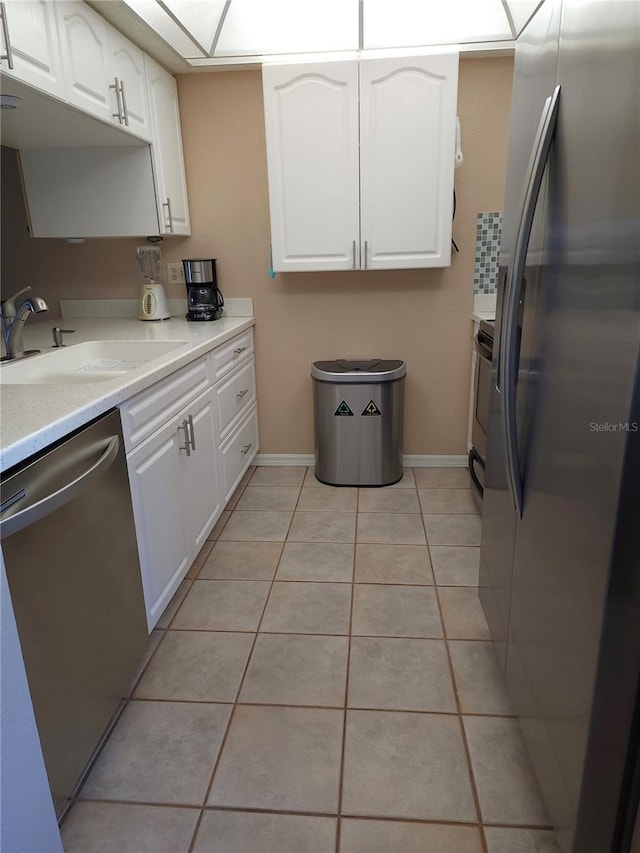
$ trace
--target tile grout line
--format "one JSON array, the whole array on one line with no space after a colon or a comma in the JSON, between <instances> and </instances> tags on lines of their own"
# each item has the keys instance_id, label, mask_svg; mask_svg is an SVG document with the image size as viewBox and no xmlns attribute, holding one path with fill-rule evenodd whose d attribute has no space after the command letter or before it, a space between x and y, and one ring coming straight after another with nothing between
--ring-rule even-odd
<instances>
[{"instance_id":1,"label":"tile grout line","mask_svg":"<svg viewBox=\"0 0 640 853\"><path fill-rule=\"evenodd\" d=\"M87 803L154 808L182 809L191 811L253 813L278 816L282 815L302 817L319 817L336 820L336 814L331 812L306 810L286 811L250 806L223 806L207 805L203 807L190 803L170 803L140 800L130 800L87 798L80 802ZM415 818L404 816L372 816L368 814L347 813L342 816L348 820L367 821L373 820L388 823L404 823L425 825L477 828L478 824L470 821L460 821L441 819ZM492 828L541 831L554 831L550 825L520 824L491 822L486 825Z\"/></svg>"},{"instance_id":2,"label":"tile grout line","mask_svg":"<svg viewBox=\"0 0 640 853\"><path fill-rule=\"evenodd\" d=\"M261 624L265 614L283 553L293 518L293 512L291 518L283 544L264 603L260 617L258 621L251 646L234 699L231 711L223 737L219 748L205 793L200 815L196 825L189 849L189 853L193 853L196 840L213 786L215 778L233 722L239 704L238 700L243 687L246 674L256 645ZM231 514L236 511L235 507Z\"/></svg>"},{"instance_id":3,"label":"tile grout line","mask_svg":"<svg viewBox=\"0 0 640 853\"><path fill-rule=\"evenodd\" d=\"M188 851L192 853L198 836L215 776L232 723L237 705L235 700L234 700L213 766L208 784L206 788L203 800L192 836ZM237 700L248 664L252 652L257 638L257 630L256 630L250 650L245 665L235 699ZM236 501L219 534L215 544L219 541L220 536L233 514L241 496L241 494ZM170 627L182 606L184 599L175 614L168 627ZM257 468L254 469L245 486L245 489L253 477ZM200 574L204 566L204 562L199 573ZM267 596L264 607L266 607Z\"/></svg>"},{"instance_id":4,"label":"tile grout line","mask_svg":"<svg viewBox=\"0 0 640 853\"><path fill-rule=\"evenodd\" d=\"M443 631L443 637L454 693L455 700L458 711L458 722L468 768L470 784L476 812L481 844L483 853L488 853L488 847L483 825L483 821L476 781L471 760L470 752L463 721L459 694L450 651L448 633L443 613L437 583L434 588ZM431 549L425 525L425 535L429 556L433 567Z\"/></svg>"},{"instance_id":5,"label":"tile grout line","mask_svg":"<svg viewBox=\"0 0 640 853\"><path fill-rule=\"evenodd\" d=\"M341 841L345 760L346 744L347 716L349 698L350 657L351 653L355 588L355 578L358 518L360 499L360 487L356 493L356 505L354 538L352 552L352 561L349 620L344 697L343 723L341 757L339 773L339 784L336 829L336 843L335 847L336 853L340 853Z\"/></svg>"}]
</instances>

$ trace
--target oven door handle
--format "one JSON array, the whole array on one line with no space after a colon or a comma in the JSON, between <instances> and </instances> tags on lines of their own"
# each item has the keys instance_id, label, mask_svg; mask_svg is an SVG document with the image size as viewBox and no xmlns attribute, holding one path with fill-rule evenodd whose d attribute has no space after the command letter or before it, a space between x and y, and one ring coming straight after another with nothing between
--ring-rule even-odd
<instances>
[{"instance_id":1,"label":"oven door handle","mask_svg":"<svg viewBox=\"0 0 640 853\"><path fill-rule=\"evenodd\" d=\"M473 447L469 450L468 461L468 468L470 476L482 499L484 495L484 488L479 480L475 471L475 463L478 462L483 470L485 470L485 464L475 448Z\"/></svg>"},{"instance_id":2,"label":"oven door handle","mask_svg":"<svg viewBox=\"0 0 640 853\"><path fill-rule=\"evenodd\" d=\"M492 359L492 349L485 344L479 339L477 334L474 338L474 346L476 351L479 355L487 360L491 363Z\"/></svg>"}]
</instances>

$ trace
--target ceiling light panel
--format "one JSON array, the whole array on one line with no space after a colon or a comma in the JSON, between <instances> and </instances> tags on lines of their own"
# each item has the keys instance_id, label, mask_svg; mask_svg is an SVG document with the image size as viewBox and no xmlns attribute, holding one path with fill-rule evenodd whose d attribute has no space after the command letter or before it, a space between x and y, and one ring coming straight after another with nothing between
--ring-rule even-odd
<instances>
[{"instance_id":1,"label":"ceiling light panel","mask_svg":"<svg viewBox=\"0 0 640 853\"><path fill-rule=\"evenodd\" d=\"M225 7L225 0L161 0L161 5L164 5L207 52L211 50L219 23Z\"/></svg>"},{"instance_id":2,"label":"ceiling light panel","mask_svg":"<svg viewBox=\"0 0 640 853\"><path fill-rule=\"evenodd\" d=\"M513 21L515 32L514 37L520 33L537 8L544 0L505 0L504 4L508 7L511 16Z\"/></svg>"},{"instance_id":3,"label":"ceiling light panel","mask_svg":"<svg viewBox=\"0 0 640 853\"><path fill-rule=\"evenodd\" d=\"M187 58L201 58L207 56L171 17L155 0L124 0L126 5L134 12L182 57Z\"/></svg>"},{"instance_id":4,"label":"ceiling light panel","mask_svg":"<svg viewBox=\"0 0 640 853\"><path fill-rule=\"evenodd\" d=\"M358 48L358 0L323 0L317 4L293 0L232 0L220 36L214 56L229 56L326 51L354 50Z\"/></svg>"},{"instance_id":5,"label":"ceiling light panel","mask_svg":"<svg viewBox=\"0 0 640 853\"><path fill-rule=\"evenodd\" d=\"M372 0L364 0L364 48L402 47L441 44L495 41L512 38L511 29L501 1L502 0L422 0Z\"/></svg>"}]
</instances>

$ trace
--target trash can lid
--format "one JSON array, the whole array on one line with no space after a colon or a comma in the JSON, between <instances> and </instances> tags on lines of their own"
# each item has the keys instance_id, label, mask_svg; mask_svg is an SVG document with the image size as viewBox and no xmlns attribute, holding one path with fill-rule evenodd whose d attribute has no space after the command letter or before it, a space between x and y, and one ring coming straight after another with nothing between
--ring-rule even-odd
<instances>
[{"instance_id":1,"label":"trash can lid","mask_svg":"<svg viewBox=\"0 0 640 853\"><path fill-rule=\"evenodd\" d=\"M366 360L342 359L323 361L317 361L313 363L311 373L312 377L320 381L343 383L359 383L388 382L404 377L406 373L406 363L401 360L385 360L377 358Z\"/></svg>"}]
</instances>

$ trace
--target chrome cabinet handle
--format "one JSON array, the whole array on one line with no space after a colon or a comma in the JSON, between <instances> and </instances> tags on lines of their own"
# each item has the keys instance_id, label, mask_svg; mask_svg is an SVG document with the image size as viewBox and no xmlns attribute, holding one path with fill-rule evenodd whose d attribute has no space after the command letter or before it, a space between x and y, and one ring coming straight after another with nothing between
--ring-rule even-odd
<instances>
[{"instance_id":1,"label":"chrome cabinet handle","mask_svg":"<svg viewBox=\"0 0 640 853\"><path fill-rule=\"evenodd\" d=\"M368 268L368 241L365 241L364 246L364 267L363 267L366 271Z\"/></svg>"},{"instance_id":2,"label":"chrome cabinet handle","mask_svg":"<svg viewBox=\"0 0 640 853\"><path fill-rule=\"evenodd\" d=\"M185 445L179 445L179 450L185 450L187 457L190 457L192 448L191 446L189 428L189 422L185 419L182 424L178 426L178 430L183 430L185 434Z\"/></svg>"},{"instance_id":3,"label":"chrome cabinet handle","mask_svg":"<svg viewBox=\"0 0 640 853\"><path fill-rule=\"evenodd\" d=\"M193 416L190 414L187 420L188 430L188 434L191 445L192 452L196 450L195 435Z\"/></svg>"},{"instance_id":4,"label":"chrome cabinet handle","mask_svg":"<svg viewBox=\"0 0 640 853\"><path fill-rule=\"evenodd\" d=\"M352 242L352 267L355 271L356 267L356 242L354 239Z\"/></svg>"},{"instance_id":5,"label":"chrome cabinet handle","mask_svg":"<svg viewBox=\"0 0 640 853\"><path fill-rule=\"evenodd\" d=\"M234 356L236 356L240 354L247 349L247 346L243 346L234 349Z\"/></svg>"},{"instance_id":6,"label":"chrome cabinet handle","mask_svg":"<svg viewBox=\"0 0 640 853\"><path fill-rule=\"evenodd\" d=\"M560 92L560 86L556 86L552 96L547 99L543 108L531 155L512 264L509 274L504 298L503 319L497 369L497 384L503 395L502 413L506 445L507 468L517 516L522 518L524 489L517 436L516 397L518 366L518 328L517 319L529 241L537 202L557 120Z\"/></svg>"},{"instance_id":7,"label":"chrome cabinet handle","mask_svg":"<svg viewBox=\"0 0 640 853\"><path fill-rule=\"evenodd\" d=\"M114 79L114 83L110 84L109 89L113 89L115 91L117 112L112 113L112 117L117 119L122 125L123 119L121 104L121 91L119 78L116 76Z\"/></svg>"},{"instance_id":8,"label":"chrome cabinet handle","mask_svg":"<svg viewBox=\"0 0 640 853\"><path fill-rule=\"evenodd\" d=\"M0 2L0 15L2 19L2 27L5 44L5 53L0 54L0 61L6 59L10 70L14 69L12 50L10 40L6 11L6 6L4 2Z\"/></svg>"},{"instance_id":9,"label":"chrome cabinet handle","mask_svg":"<svg viewBox=\"0 0 640 853\"><path fill-rule=\"evenodd\" d=\"M121 97L123 118L122 120L125 126L129 127L129 118L128 111L125 94L124 81L120 80L120 93Z\"/></svg>"},{"instance_id":10,"label":"chrome cabinet handle","mask_svg":"<svg viewBox=\"0 0 640 853\"><path fill-rule=\"evenodd\" d=\"M250 443L246 445L241 449L241 454L244 455L246 455L252 446L252 443Z\"/></svg>"},{"instance_id":11,"label":"chrome cabinet handle","mask_svg":"<svg viewBox=\"0 0 640 853\"><path fill-rule=\"evenodd\" d=\"M83 473L72 481L51 494L0 522L0 538L5 538L23 529L49 515L56 510L68 503L94 479L108 470L118 454L120 445L118 435L111 437L107 442L106 447L96 462ZM5 503L4 507L5 511L20 500L26 498L28 494L20 492L14 500L10 499L10 503Z\"/></svg>"},{"instance_id":12,"label":"chrome cabinet handle","mask_svg":"<svg viewBox=\"0 0 640 853\"><path fill-rule=\"evenodd\" d=\"M162 204L162 208L167 207L168 219L168 224L169 232L172 233L174 232L173 220L171 204L171 200L168 196L166 202Z\"/></svg>"},{"instance_id":13,"label":"chrome cabinet handle","mask_svg":"<svg viewBox=\"0 0 640 853\"><path fill-rule=\"evenodd\" d=\"M236 398L242 399L248 392L249 389L243 389L243 390L239 392L236 394Z\"/></svg>"}]
</instances>

